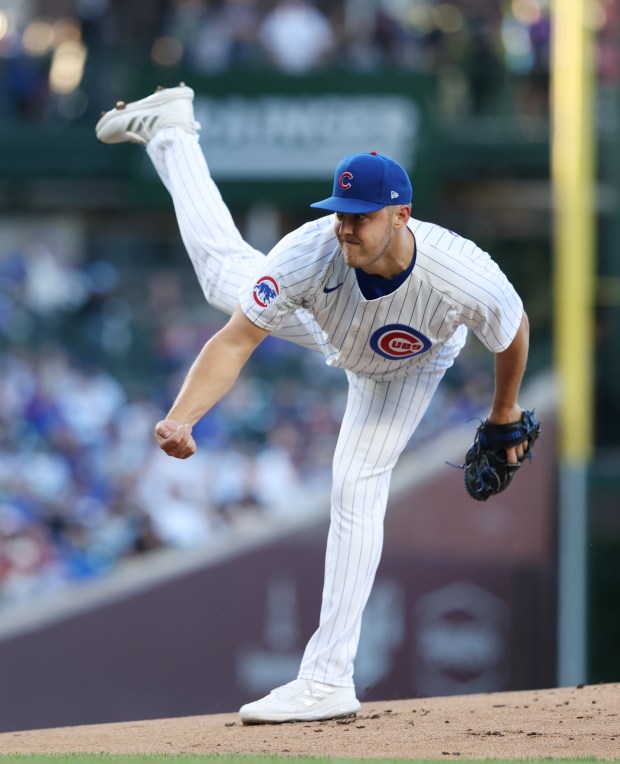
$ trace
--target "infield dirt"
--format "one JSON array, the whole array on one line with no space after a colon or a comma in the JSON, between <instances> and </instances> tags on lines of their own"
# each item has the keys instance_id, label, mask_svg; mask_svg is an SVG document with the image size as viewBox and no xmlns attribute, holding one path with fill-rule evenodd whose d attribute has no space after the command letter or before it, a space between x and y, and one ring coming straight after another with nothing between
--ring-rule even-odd
<instances>
[{"instance_id":1,"label":"infield dirt","mask_svg":"<svg viewBox=\"0 0 620 764\"><path fill-rule=\"evenodd\" d=\"M620 683L569 688L365 703L357 716L322 722L243 726L235 713L5 733L0 734L0 753L92 753L237 754L304 755L342 758L474 759L577 758L620 759Z\"/></svg>"}]
</instances>

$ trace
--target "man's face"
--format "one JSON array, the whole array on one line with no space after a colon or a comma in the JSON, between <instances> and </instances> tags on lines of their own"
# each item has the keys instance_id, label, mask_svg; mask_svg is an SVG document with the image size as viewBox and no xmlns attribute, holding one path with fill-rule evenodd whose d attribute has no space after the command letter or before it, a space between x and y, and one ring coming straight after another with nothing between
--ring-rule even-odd
<instances>
[{"instance_id":1,"label":"man's face","mask_svg":"<svg viewBox=\"0 0 620 764\"><path fill-rule=\"evenodd\" d=\"M334 229L342 250L346 264L350 267L363 269L370 273L377 273L382 275L382 265L384 257L388 252L394 233L398 207L388 206L374 212L354 214L348 213L336 213Z\"/></svg>"}]
</instances>

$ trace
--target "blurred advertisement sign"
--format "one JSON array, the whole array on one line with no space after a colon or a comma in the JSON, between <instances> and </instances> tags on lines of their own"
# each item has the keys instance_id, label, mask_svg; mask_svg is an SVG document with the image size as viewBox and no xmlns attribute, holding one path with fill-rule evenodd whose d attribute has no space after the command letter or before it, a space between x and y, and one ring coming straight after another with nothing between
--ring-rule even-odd
<instances>
[{"instance_id":1,"label":"blurred advertisement sign","mask_svg":"<svg viewBox=\"0 0 620 764\"><path fill-rule=\"evenodd\" d=\"M299 591L294 576L277 574L271 576L266 582L263 606L262 623L258 639L244 641L240 644L235 656L237 684L249 692L267 694L276 685L286 683L296 676L303 652L301 648L303 637L300 633L300 608L304 606L299 600ZM274 686L274 676L278 678Z\"/></svg>"},{"instance_id":2,"label":"blurred advertisement sign","mask_svg":"<svg viewBox=\"0 0 620 764\"><path fill-rule=\"evenodd\" d=\"M416 152L421 119L421 109L409 96L395 94L362 95L274 96L216 98L197 96L195 102L195 114L202 127L201 142L213 175L221 179L285 179L294 181L331 177L337 163L347 154L374 151L388 155L410 169Z\"/></svg>"},{"instance_id":3,"label":"blurred advertisement sign","mask_svg":"<svg viewBox=\"0 0 620 764\"><path fill-rule=\"evenodd\" d=\"M509 633L510 609L507 601L492 594L484 588L468 581L458 581L428 593L415 602L413 620L416 632L413 646L412 683L422 695L448 695L499 690L505 688L510 637Z\"/></svg>"}]
</instances>

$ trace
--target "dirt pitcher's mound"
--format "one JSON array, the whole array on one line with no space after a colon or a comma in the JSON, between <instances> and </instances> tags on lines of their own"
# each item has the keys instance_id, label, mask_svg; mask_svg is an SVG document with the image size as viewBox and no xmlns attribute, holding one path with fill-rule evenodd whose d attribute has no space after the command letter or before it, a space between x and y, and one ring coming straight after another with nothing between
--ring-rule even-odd
<instances>
[{"instance_id":1,"label":"dirt pitcher's mound","mask_svg":"<svg viewBox=\"0 0 620 764\"><path fill-rule=\"evenodd\" d=\"M259 754L308 755L338 758L404 758L427 759L476 758L595 758L608 760L620 758L620 684L534 691L498 693L417 700L365 703L357 716L323 722L246 726L240 723L236 714L227 714L7 733L0 734L0 753L80 753Z\"/></svg>"}]
</instances>

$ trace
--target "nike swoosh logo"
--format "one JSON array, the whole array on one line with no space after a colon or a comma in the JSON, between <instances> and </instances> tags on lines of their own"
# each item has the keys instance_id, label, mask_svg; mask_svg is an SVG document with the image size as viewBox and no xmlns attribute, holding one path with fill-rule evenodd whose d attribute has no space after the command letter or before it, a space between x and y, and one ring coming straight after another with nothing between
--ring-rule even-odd
<instances>
[{"instance_id":1,"label":"nike swoosh logo","mask_svg":"<svg viewBox=\"0 0 620 764\"><path fill-rule=\"evenodd\" d=\"M335 291L340 288L343 284L345 282L342 282L333 287L329 287L326 285L323 290L325 294Z\"/></svg>"}]
</instances>

